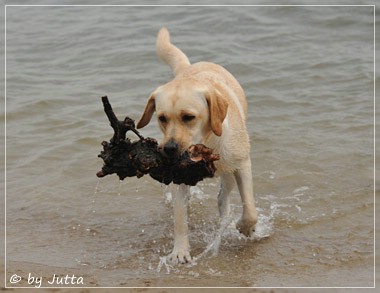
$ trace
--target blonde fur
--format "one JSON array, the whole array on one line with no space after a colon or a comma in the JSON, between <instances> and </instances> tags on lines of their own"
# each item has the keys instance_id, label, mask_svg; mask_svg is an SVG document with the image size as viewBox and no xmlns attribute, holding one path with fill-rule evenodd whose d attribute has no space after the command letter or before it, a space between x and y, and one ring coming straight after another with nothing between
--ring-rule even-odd
<instances>
[{"instance_id":1,"label":"blonde fur","mask_svg":"<svg viewBox=\"0 0 380 293\"><path fill-rule=\"evenodd\" d=\"M159 32L157 38L156 47L156 51L159 58L164 62L170 66L175 76L185 68L189 66L190 63L186 55L179 49L170 42L170 36L167 28L163 27Z\"/></svg>"},{"instance_id":2,"label":"blonde fur","mask_svg":"<svg viewBox=\"0 0 380 293\"><path fill-rule=\"evenodd\" d=\"M246 129L247 105L244 92L237 80L222 66L208 62L200 62L191 64L185 54L170 42L170 36L167 28L162 28L159 32L157 38L157 53L160 59L169 65L175 75L174 79L156 89L149 98L142 116L137 125L138 128L146 126L156 111L159 126L163 134L161 146L175 142L180 153L193 144L201 143L213 149L215 153L220 154L220 160L216 162L217 175L221 177L221 188L218 198L218 204L222 222L229 214L229 194L236 182L240 193L243 207L243 214L236 226L241 233L249 237L252 233L257 219L257 215L254 201L252 180L249 137ZM186 209L189 186L180 185L174 195L174 249L169 258L174 262L186 263L191 262L190 249L188 238L187 209ZM184 119L184 117L192 117L192 119Z\"/></svg>"}]
</instances>

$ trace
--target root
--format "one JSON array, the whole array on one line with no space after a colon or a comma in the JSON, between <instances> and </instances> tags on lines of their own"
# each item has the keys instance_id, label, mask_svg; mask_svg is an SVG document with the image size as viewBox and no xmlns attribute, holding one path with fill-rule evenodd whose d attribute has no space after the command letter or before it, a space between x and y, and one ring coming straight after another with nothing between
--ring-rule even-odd
<instances>
[{"instance_id":1,"label":"root","mask_svg":"<svg viewBox=\"0 0 380 293\"><path fill-rule=\"evenodd\" d=\"M145 138L136 130L134 121L127 116L123 121L118 120L106 95L102 99L104 110L114 131L114 135L109 142L105 141L102 142L103 149L98 156L103 159L104 164L101 170L97 174L98 177L103 177L107 175L116 173L120 180L135 176L139 178L148 173L154 179L162 183L167 184L173 183L178 184L195 185L200 181L208 177L213 177L216 170L214 161L219 160L219 155L213 154L211 149L201 144L192 145L177 158L169 158L162 154L155 139L151 138ZM138 136L139 140L132 141L126 137L126 131L132 131Z\"/></svg>"}]
</instances>

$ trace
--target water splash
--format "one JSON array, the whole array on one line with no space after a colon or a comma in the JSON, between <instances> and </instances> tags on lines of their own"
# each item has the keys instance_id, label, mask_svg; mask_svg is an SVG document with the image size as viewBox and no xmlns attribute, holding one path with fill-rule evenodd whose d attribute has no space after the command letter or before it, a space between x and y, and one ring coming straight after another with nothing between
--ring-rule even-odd
<instances>
[{"instance_id":1,"label":"water splash","mask_svg":"<svg viewBox=\"0 0 380 293\"><path fill-rule=\"evenodd\" d=\"M196 185L197 186L191 186L190 189L190 193L192 197L194 197L199 200L204 200L210 197L200 188L200 187Z\"/></svg>"},{"instance_id":2,"label":"water splash","mask_svg":"<svg viewBox=\"0 0 380 293\"><path fill-rule=\"evenodd\" d=\"M100 191L100 188L99 187L101 178L98 178L94 191L92 198L92 213L95 213L96 212L95 207L95 200L97 195Z\"/></svg>"},{"instance_id":3,"label":"water splash","mask_svg":"<svg viewBox=\"0 0 380 293\"><path fill-rule=\"evenodd\" d=\"M224 235L228 229L235 232L231 233L235 235L238 233L235 227L236 220L233 212L231 215L227 217L221 222L219 227L216 231L211 241L207 246L203 252L192 258L192 263L186 265L189 267L195 266L199 260L203 258L208 255L214 257L218 255L223 235ZM273 217L275 213L277 207L274 207L271 211L269 217L263 214L259 214L255 232L251 239L254 240L259 240L265 238L270 237L273 231ZM161 257L157 268L157 272L160 272L164 267L166 270L167 275L175 268L170 263L167 256Z\"/></svg>"},{"instance_id":4,"label":"water splash","mask_svg":"<svg viewBox=\"0 0 380 293\"><path fill-rule=\"evenodd\" d=\"M167 256L162 256L164 257L160 257L160 260L158 266L156 270L158 272L160 272L163 266L166 270L166 274L170 274L170 271L175 268L174 267L168 263L168 259Z\"/></svg>"},{"instance_id":5,"label":"water splash","mask_svg":"<svg viewBox=\"0 0 380 293\"><path fill-rule=\"evenodd\" d=\"M94 191L93 196L95 198L96 194L97 195L99 191L99 186L101 178L98 178ZM93 198L93 204L95 201L95 199L94 200Z\"/></svg>"},{"instance_id":6,"label":"water splash","mask_svg":"<svg viewBox=\"0 0 380 293\"><path fill-rule=\"evenodd\" d=\"M222 237L224 233L227 228L232 222L235 218L231 215L224 219L223 219L221 223L219 228L215 234L213 241L212 241L202 253L195 257L194 256L194 261L196 261L208 254L210 251L212 255L212 256L216 256L218 254Z\"/></svg>"},{"instance_id":7,"label":"water splash","mask_svg":"<svg viewBox=\"0 0 380 293\"><path fill-rule=\"evenodd\" d=\"M173 196L171 191L167 191L164 193L165 197L165 203L167 204L171 204L173 201Z\"/></svg>"},{"instance_id":8,"label":"water splash","mask_svg":"<svg viewBox=\"0 0 380 293\"><path fill-rule=\"evenodd\" d=\"M253 238L257 240L264 239L262 238L267 238L272 235L273 229L273 219L274 213L272 210L269 216L268 216L261 214L258 215L258 221L256 225L255 232Z\"/></svg>"}]
</instances>

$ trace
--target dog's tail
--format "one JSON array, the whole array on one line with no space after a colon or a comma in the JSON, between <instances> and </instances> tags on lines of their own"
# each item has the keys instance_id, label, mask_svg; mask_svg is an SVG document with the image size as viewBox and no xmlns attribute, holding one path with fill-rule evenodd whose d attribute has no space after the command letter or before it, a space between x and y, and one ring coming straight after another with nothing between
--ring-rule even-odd
<instances>
[{"instance_id":1,"label":"dog's tail","mask_svg":"<svg viewBox=\"0 0 380 293\"><path fill-rule=\"evenodd\" d=\"M160 29L157 37L156 48L157 54L160 59L171 67L172 70L175 76L180 72L186 67L190 65L190 63L187 57L180 49L175 46L170 42L170 38L169 31L164 27Z\"/></svg>"}]
</instances>

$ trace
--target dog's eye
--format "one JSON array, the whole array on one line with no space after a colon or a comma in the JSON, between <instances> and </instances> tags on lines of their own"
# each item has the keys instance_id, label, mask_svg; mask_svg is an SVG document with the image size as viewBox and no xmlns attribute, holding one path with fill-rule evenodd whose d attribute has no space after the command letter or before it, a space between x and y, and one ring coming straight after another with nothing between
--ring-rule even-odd
<instances>
[{"instance_id":1,"label":"dog's eye","mask_svg":"<svg viewBox=\"0 0 380 293\"><path fill-rule=\"evenodd\" d=\"M188 122L192 121L195 117L194 115L187 114L182 116L182 121L184 122Z\"/></svg>"},{"instance_id":2,"label":"dog's eye","mask_svg":"<svg viewBox=\"0 0 380 293\"><path fill-rule=\"evenodd\" d=\"M162 115L158 117L159 121L162 123L167 123L167 118L164 116Z\"/></svg>"}]
</instances>

